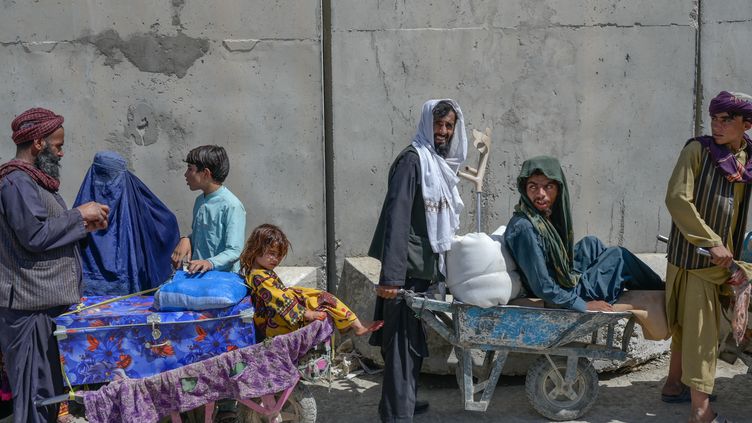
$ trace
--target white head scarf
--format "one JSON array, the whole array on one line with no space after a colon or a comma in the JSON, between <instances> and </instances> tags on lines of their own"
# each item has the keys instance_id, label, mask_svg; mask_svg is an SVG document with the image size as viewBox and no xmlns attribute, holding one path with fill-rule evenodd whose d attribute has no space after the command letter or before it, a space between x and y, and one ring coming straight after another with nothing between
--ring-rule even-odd
<instances>
[{"instance_id":1,"label":"white head scarf","mask_svg":"<svg viewBox=\"0 0 752 423\"><path fill-rule=\"evenodd\" d=\"M441 272L445 274L444 253L450 249L452 239L459 227L459 216L465 206L456 187L459 180L457 173L467 155L467 140L463 114L458 104L452 99L433 99L424 103L416 134L411 143L419 154L421 166L421 181L422 191L426 213L426 220L429 240L433 251L439 254L439 267ZM456 119L454 131L446 158L441 157L436 151L434 144L433 119L433 109L441 100L449 103L455 111Z\"/></svg>"}]
</instances>

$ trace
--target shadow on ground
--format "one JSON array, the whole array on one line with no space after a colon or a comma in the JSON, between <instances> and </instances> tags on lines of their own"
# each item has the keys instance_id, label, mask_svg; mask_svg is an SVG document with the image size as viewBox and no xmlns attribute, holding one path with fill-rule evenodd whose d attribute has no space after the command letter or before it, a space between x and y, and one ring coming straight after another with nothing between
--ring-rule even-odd
<instances>
[{"instance_id":1,"label":"shadow on ground","mask_svg":"<svg viewBox=\"0 0 752 423\"><path fill-rule=\"evenodd\" d=\"M591 409L576 422L580 423L649 422L661 423L686 422L689 414L689 404L668 404L660 401L660 390L665 379L667 360L658 360L653 364L629 373L602 374L599 378L599 394ZM534 410L525 394L525 377L502 377L486 412L464 411L454 376L421 375L419 397L430 402L429 413L415 417L415 423L432 423L539 422L549 421ZM379 375L357 377L351 380L336 383L330 388L320 385L310 386L318 405L318 422L357 423L378 422L377 410L381 389ZM752 384L752 375L746 374L746 367L738 363L734 367L720 362L715 391L719 399L713 403L713 408L735 422L752 421L752 398L748 392Z\"/></svg>"}]
</instances>

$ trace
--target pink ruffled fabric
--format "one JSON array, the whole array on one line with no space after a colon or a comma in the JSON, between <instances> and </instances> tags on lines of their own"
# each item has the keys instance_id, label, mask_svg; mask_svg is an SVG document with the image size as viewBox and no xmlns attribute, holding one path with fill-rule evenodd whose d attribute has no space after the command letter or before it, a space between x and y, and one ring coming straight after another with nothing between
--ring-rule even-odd
<instances>
[{"instance_id":1,"label":"pink ruffled fabric","mask_svg":"<svg viewBox=\"0 0 752 423\"><path fill-rule=\"evenodd\" d=\"M236 350L196 363L143 379L125 379L113 382L96 391L84 393L86 417L90 423L105 423L113 421L157 422L161 418L169 415L173 411L185 411L196 408L210 402L227 398L248 399L282 391L294 385L299 379L297 363L310 349L327 339L332 333L332 322L326 321L313 321L305 327L294 332L268 339L262 343Z\"/></svg>"}]
</instances>

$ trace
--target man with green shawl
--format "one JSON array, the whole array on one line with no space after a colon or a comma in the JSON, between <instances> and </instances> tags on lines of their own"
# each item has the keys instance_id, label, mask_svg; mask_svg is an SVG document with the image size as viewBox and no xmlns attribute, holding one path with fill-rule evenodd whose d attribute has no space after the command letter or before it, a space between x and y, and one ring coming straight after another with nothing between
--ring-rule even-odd
<instances>
[{"instance_id":1,"label":"man with green shawl","mask_svg":"<svg viewBox=\"0 0 752 423\"><path fill-rule=\"evenodd\" d=\"M570 203L567 182L558 160L547 156L537 156L524 162L516 184L521 196L504 234L505 240L521 271L523 284L529 293L544 300L547 306L572 309L579 311L613 311L612 306L624 289L664 290L664 283L657 274L624 247L607 247L595 236L586 236L574 245Z\"/></svg>"}]
</instances>

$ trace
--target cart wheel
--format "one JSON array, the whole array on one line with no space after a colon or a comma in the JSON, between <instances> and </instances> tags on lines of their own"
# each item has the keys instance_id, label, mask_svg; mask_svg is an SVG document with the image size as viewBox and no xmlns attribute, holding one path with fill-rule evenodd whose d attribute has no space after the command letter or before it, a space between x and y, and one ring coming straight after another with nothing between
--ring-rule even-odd
<instances>
[{"instance_id":1,"label":"cart wheel","mask_svg":"<svg viewBox=\"0 0 752 423\"><path fill-rule=\"evenodd\" d=\"M317 407L315 399L308 388L304 384L298 383L282 409L279 415L272 417L267 417L262 415L239 403L238 421L242 423L264 423L268 422L279 423L283 422L302 423L315 423L317 415Z\"/></svg>"},{"instance_id":2,"label":"cart wheel","mask_svg":"<svg viewBox=\"0 0 752 423\"><path fill-rule=\"evenodd\" d=\"M564 384L563 378L566 373L567 361L566 357L550 357L555 364L558 372L552 366L546 356L541 356L528 370L526 378L526 392L529 400L537 412L545 417L556 421L571 420L578 418L587 412L594 403L598 392L598 379L596 371L590 362L583 358L578 359L576 376L569 392L563 390Z\"/></svg>"}]
</instances>

